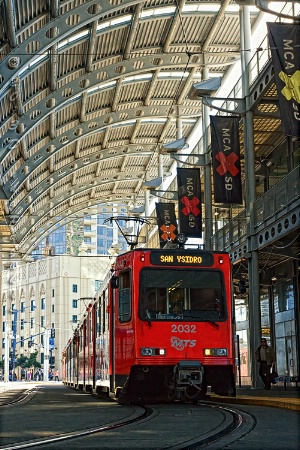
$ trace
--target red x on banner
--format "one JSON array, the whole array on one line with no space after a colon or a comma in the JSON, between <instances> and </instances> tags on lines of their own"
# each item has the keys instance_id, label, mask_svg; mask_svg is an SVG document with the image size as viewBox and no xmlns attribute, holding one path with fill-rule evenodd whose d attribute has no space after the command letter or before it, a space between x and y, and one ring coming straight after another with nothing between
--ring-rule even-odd
<instances>
[{"instance_id":1,"label":"red x on banner","mask_svg":"<svg viewBox=\"0 0 300 450\"><path fill-rule=\"evenodd\" d=\"M239 116L210 116L211 122L211 135L212 157L214 184L214 199L215 203L227 203L231 204L235 203L239 204L243 203L242 192L241 173L240 154L239 131Z\"/></svg>"},{"instance_id":2,"label":"red x on banner","mask_svg":"<svg viewBox=\"0 0 300 450\"><path fill-rule=\"evenodd\" d=\"M240 159L238 157L235 153L230 153L227 157L224 153L220 152L214 157L220 162L220 164L216 169L217 172L222 176L227 172L231 173L232 176L236 176L239 172L238 168L233 164Z\"/></svg>"},{"instance_id":3,"label":"red x on banner","mask_svg":"<svg viewBox=\"0 0 300 450\"><path fill-rule=\"evenodd\" d=\"M202 216L201 195L200 172L200 168L177 168L178 199L178 209L180 232L185 234L186 237L198 238L202 238Z\"/></svg>"},{"instance_id":4,"label":"red x on banner","mask_svg":"<svg viewBox=\"0 0 300 450\"><path fill-rule=\"evenodd\" d=\"M163 232L160 239L165 240L171 239L173 241L175 240L176 236L177 235L173 232L178 229L177 228L177 227L172 224L170 226L162 225L159 229Z\"/></svg>"},{"instance_id":5,"label":"red x on banner","mask_svg":"<svg viewBox=\"0 0 300 450\"><path fill-rule=\"evenodd\" d=\"M156 207L157 221L158 228L160 241L160 247L163 248L168 240L174 241L178 233L177 223L176 219L175 210L175 203L156 203Z\"/></svg>"},{"instance_id":6,"label":"red x on banner","mask_svg":"<svg viewBox=\"0 0 300 450\"><path fill-rule=\"evenodd\" d=\"M189 200L185 195L181 200L181 202L185 205L183 209L180 211L186 216L191 213L195 216L198 216L200 213L201 212L199 208L197 208L197 205L200 204L200 200L195 197L193 199Z\"/></svg>"}]
</instances>

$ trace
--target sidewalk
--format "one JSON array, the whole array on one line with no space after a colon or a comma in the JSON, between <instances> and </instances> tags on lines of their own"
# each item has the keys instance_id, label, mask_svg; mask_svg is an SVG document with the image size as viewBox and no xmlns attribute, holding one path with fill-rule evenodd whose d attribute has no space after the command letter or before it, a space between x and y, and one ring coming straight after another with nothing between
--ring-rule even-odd
<instances>
[{"instance_id":1,"label":"sidewalk","mask_svg":"<svg viewBox=\"0 0 300 450\"><path fill-rule=\"evenodd\" d=\"M274 385L271 389L267 391L263 389L253 389L249 387L245 387L237 388L237 392L236 397L221 397L211 393L211 399L219 402L235 404L244 404L262 406L268 406L294 410L295 411L300 411L300 387L289 387L285 390L283 386Z\"/></svg>"}]
</instances>

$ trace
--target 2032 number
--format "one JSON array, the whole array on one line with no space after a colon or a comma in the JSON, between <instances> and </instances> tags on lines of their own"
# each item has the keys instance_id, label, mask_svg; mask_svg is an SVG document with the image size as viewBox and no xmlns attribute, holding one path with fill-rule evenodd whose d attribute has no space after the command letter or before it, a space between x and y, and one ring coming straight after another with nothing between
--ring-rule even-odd
<instances>
[{"instance_id":1,"label":"2032 number","mask_svg":"<svg viewBox=\"0 0 300 450\"><path fill-rule=\"evenodd\" d=\"M178 324L180 325L174 324L172 324L172 332L175 333L196 333L196 325L184 325Z\"/></svg>"}]
</instances>

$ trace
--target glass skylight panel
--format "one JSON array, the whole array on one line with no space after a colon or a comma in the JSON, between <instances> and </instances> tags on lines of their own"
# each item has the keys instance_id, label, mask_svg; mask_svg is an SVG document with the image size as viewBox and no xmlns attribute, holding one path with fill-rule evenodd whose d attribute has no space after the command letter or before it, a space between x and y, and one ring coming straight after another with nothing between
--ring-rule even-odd
<instances>
[{"instance_id":1,"label":"glass skylight panel","mask_svg":"<svg viewBox=\"0 0 300 450\"><path fill-rule=\"evenodd\" d=\"M124 83L129 83L133 81L141 81L147 79L152 79L152 74L140 74L142 75L137 75L124 78Z\"/></svg>"},{"instance_id":2,"label":"glass skylight panel","mask_svg":"<svg viewBox=\"0 0 300 450\"><path fill-rule=\"evenodd\" d=\"M174 13L176 9L175 7L162 7L160 8L148 9L142 12L140 16L141 18L145 18L164 15L170 15Z\"/></svg>"},{"instance_id":3,"label":"glass skylight panel","mask_svg":"<svg viewBox=\"0 0 300 450\"><path fill-rule=\"evenodd\" d=\"M161 78L180 78L186 78L189 76L189 72L178 71L166 72L168 71L163 71L158 74L158 79Z\"/></svg>"},{"instance_id":4,"label":"glass skylight panel","mask_svg":"<svg viewBox=\"0 0 300 450\"><path fill-rule=\"evenodd\" d=\"M132 15L129 15L128 13L128 15L115 18L116 19L112 19L110 23L112 27L113 26L118 25L123 23L130 22L132 17Z\"/></svg>"},{"instance_id":5,"label":"glass skylight panel","mask_svg":"<svg viewBox=\"0 0 300 450\"><path fill-rule=\"evenodd\" d=\"M80 40L81 38L86 36L87 34L88 36L89 30L84 30L86 31L82 31L78 33L77 33L68 39L69 42L74 42L72 41Z\"/></svg>"},{"instance_id":6,"label":"glass skylight panel","mask_svg":"<svg viewBox=\"0 0 300 450\"><path fill-rule=\"evenodd\" d=\"M113 81L106 83L102 85L102 84L98 86L93 87L93 88L88 89L87 93L89 94L95 91L100 90L106 89L112 87L116 85L116 81Z\"/></svg>"}]
</instances>

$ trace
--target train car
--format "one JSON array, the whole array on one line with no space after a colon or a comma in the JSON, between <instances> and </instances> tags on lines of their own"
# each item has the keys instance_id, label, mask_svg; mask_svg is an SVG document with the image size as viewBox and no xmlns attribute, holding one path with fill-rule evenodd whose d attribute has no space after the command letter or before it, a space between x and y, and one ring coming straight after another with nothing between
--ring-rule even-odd
<instances>
[{"instance_id":1,"label":"train car","mask_svg":"<svg viewBox=\"0 0 300 450\"><path fill-rule=\"evenodd\" d=\"M177 399L195 402L206 394L208 385L215 394L235 396L234 326L231 263L227 253L178 248L180 249L135 249L118 256L115 261L114 269L103 283L94 300L88 307L84 318L64 351L66 368L66 383L77 387L113 395L121 402L132 402L144 399ZM76 377L74 367L78 367Z\"/></svg>"}]
</instances>

